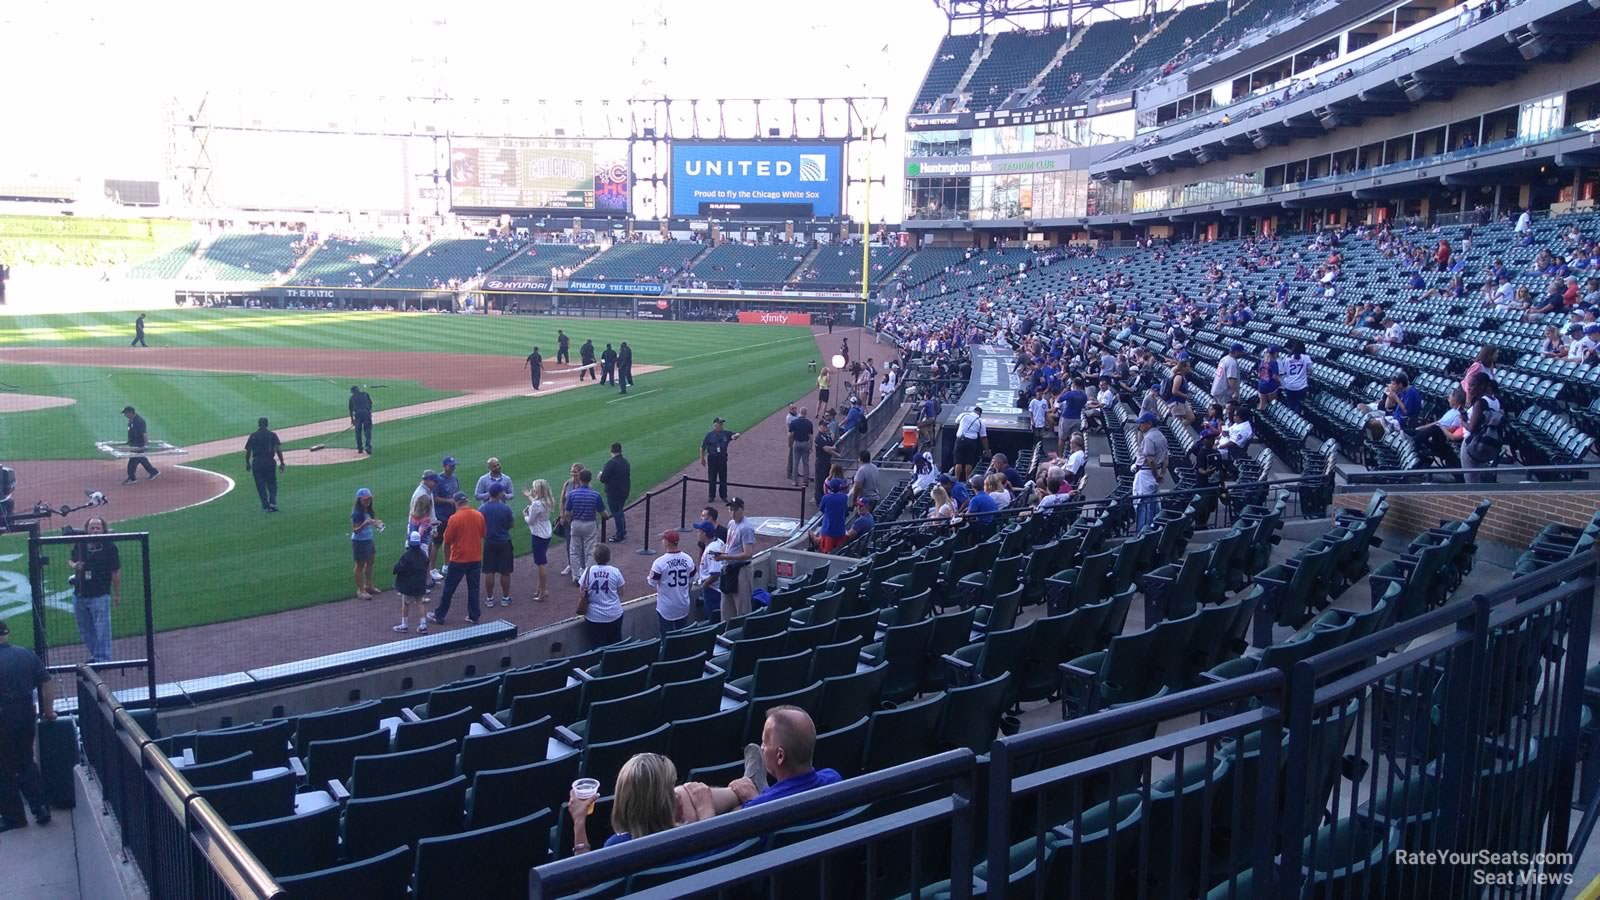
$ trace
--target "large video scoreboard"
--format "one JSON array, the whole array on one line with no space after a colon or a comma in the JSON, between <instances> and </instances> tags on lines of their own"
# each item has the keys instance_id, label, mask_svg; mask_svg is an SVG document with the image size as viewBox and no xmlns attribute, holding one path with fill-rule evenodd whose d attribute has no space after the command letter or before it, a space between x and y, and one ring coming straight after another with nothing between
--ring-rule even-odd
<instances>
[{"instance_id":1,"label":"large video scoreboard","mask_svg":"<svg viewBox=\"0 0 1600 900\"><path fill-rule=\"evenodd\" d=\"M452 141L450 167L452 206L458 208L501 209L628 210L629 179L625 145L615 142L560 139L487 138L483 139L457 139Z\"/></svg>"}]
</instances>

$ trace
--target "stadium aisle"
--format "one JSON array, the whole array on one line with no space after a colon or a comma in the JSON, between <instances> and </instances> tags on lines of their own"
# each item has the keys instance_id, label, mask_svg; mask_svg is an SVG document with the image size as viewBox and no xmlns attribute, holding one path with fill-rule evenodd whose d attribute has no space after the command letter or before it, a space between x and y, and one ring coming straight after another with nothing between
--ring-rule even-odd
<instances>
[{"instance_id":1,"label":"stadium aisle","mask_svg":"<svg viewBox=\"0 0 1600 900\"><path fill-rule=\"evenodd\" d=\"M50 825L42 827L32 826L7 832L0 839L0 895L12 900L77 900L80 896L76 857L76 847L71 819L73 810L57 810Z\"/></svg>"}]
</instances>

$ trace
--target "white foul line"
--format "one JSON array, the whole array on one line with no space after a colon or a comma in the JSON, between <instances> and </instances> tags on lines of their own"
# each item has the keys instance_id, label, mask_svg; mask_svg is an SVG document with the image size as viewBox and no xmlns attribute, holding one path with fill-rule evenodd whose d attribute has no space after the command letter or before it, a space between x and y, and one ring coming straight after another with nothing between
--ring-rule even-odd
<instances>
[{"instance_id":1,"label":"white foul line","mask_svg":"<svg viewBox=\"0 0 1600 900\"><path fill-rule=\"evenodd\" d=\"M610 401L606 401L607 405L641 396L659 392L665 389L651 389L653 390L642 392L637 392L618 397Z\"/></svg>"}]
</instances>

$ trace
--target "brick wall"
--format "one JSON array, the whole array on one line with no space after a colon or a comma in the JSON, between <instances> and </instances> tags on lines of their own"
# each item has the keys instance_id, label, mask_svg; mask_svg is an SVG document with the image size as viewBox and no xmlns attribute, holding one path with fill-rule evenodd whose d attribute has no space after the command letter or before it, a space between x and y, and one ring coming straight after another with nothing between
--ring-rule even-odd
<instances>
[{"instance_id":1,"label":"brick wall","mask_svg":"<svg viewBox=\"0 0 1600 900\"><path fill-rule=\"evenodd\" d=\"M1443 491L1389 495L1389 511L1384 522L1385 529L1412 534L1437 526L1440 521L1466 518L1486 495L1493 505L1479 531L1480 538L1518 550L1524 549L1535 535L1548 524L1557 523L1577 527L1585 526L1600 506L1600 491L1509 491L1490 494ZM1336 495L1334 502L1339 506L1362 510L1370 500L1370 493Z\"/></svg>"}]
</instances>

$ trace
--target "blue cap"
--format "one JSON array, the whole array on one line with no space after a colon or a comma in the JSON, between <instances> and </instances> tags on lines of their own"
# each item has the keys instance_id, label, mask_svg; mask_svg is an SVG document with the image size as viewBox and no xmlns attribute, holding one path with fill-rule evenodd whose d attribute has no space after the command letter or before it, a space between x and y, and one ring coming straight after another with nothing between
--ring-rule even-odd
<instances>
[{"instance_id":1,"label":"blue cap","mask_svg":"<svg viewBox=\"0 0 1600 900\"><path fill-rule=\"evenodd\" d=\"M1600 333L1600 323L1590 323L1584 327L1584 332L1587 334Z\"/></svg>"},{"instance_id":2,"label":"blue cap","mask_svg":"<svg viewBox=\"0 0 1600 900\"><path fill-rule=\"evenodd\" d=\"M1185 350L1180 350L1176 355L1176 359L1180 361L1187 361L1191 358L1189 352Z\"/></svg>"},{"instance_id":3,"label":"blue cap","mask_svg":"<svg viewBox=\"0 0 1600 900\"><path fill-rule=\"evenodd\" d=\"M701 532L709 536L714 537L716 532L716 525L708 520L699 520L692 527L696 530Z\"/></svg>"},{"instance_id":4,"label":"blue cap","mask_svg":"<svg viewBox=\"0 0 1600 900\"><path fill-rule=\"evenodd\" d=\"M373 496L372 492L369 488L363 487L357 490L356 495L357 498L369 498Z\"/></svg>"},{"instance_id":5,"label":"blue cap","mask_svg":"<svg viewBox=\"0 0 1600 900\"><path fill-rule=\"evenodd\" d=\"M947 473L940 473L936 479L937 483L944 485L952 485L954 481L951 475Z\"/></svg>"},{"instance_id":6,"label":"blue cap","mask_svg":"<svg viewBox=\"0 0 1600 900\"><path fill-rule=\"evenodd\" d=\"M1280 348L1276 345L1271 345L1266 348L1266 353L1272 354L1276 354L1280 352Z\"/></svg>"},{"instance_id":7,"label":"blue cap","mask_svg":"<svg viewBox=\"0 0 1600 900\"><path fill-rule=\"evenodd\" d=\"M465 503L469 499L467 493L459 491L455 493L453 498L456 503Z\"/></svg>"},{"instance_id":8,"label":"blue cap","mask_svg":"<svg viewBox=\"0 0 1600 900\"><path fill-rule=\"evenodd\" d=\"M503 495L505 491L504 486L500 483L497 482L490 485L488 493L492 496L499 496Z\"/></svg>"},{"instance_id":9,"label":"blue cap","mask_svg":"<svg viewBox=\"0 0 1600 900\"><path fill-rule=\"evenodd\" d=\"M441 462L441 467L450 467L456 465L456 459L452 456L445 456Z\"/></svg>"},{"instance_id":10,"label":"blue cap","mask_svg":"<svg viewBox=\"0 0 1600 900\"><path fill-rule=\"evenodd\" d=\"M1158 424L1159 420L1157 416L1152 412L1143 412L1136 421L1136 424L1148 424L1153 425Z\"/></svg>"},{"instance_id":11,"label":"blue cap","mask_svg":"<svg viewBox=\"0 0 1600 900\"><path fill-rule=\"evenodd\" d=\"M1230 348L1230 352L1237 352L1242 353L1247 351L1244 345L1240 343L1234 343Z\"/></svg>"}]
</instances>

